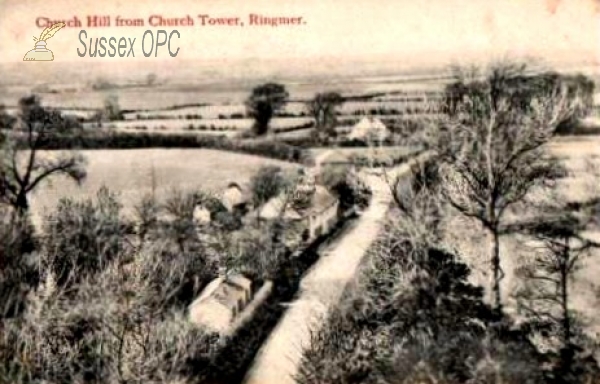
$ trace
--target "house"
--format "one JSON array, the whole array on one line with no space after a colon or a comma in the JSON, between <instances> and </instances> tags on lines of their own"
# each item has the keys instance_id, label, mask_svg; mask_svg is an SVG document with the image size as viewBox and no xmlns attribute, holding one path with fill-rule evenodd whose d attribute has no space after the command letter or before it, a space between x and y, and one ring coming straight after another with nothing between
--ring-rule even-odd
<instances>
[{"instance_id":1,"label":"house","mask_svg":"<svg viewBox=\"0 0 600 384\"><path fill-rule=\"evenodd\" d=\"M253 299L253 289L251 280L241 275L232 275L234 276L221 277L216 279L209 283L202 293L189 307L189 316L191 321L195 324L221 334L225 334L229 332L237 318Z\"/></svg>"},{"instance_id":2,"label":"house","mask_svg":"<svg viewBox=\"0 0 600 384\"><path fill-rule=\"evenodd\" d=\"M292 196L284 195L280 195L271 199L259 209L258 216L261 220L267 221L279 219L286 221L289 226L299 230L303 241L311 241L327 233L337 224L339 200L332 194L323 185L309 184L300 186Z\"/></svg>"},{"instance_id":3,"label":"house","mask_svg":"<svg viewBox=\"0 0 600 384\"><path fill-rule=\"evenodd\" d=\"M243 184L243 186L236 182L231 182L227 187L223 193L221 200L226 209L230 212L239 212L243 214L247 213L251 200L251 195L249 186Z\"/></svg>"},{"instance_id":4,"label":"house","mask_svg":"<svg viewBox=\"0 0 600 384\"><path fill-rule=\"evenodd\" d=\"M390 132L380 119L370 116L361 119L352 129L348 136L349 139L365 140L374 141L383 141L390 136Z\"/></svg>"}]
</instances>

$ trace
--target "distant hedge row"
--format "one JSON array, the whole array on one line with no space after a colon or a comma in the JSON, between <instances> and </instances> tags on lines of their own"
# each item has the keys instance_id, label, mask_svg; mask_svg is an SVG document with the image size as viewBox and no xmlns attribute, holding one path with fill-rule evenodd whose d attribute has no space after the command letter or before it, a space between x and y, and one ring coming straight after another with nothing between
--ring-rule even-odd
<instances>
[{"instance_id":1,"label":"distant hedge row","mask_svg":"<svg viewBox=\"0 0 600 384\"><path fill-rule=\"evenodd\" d=\"M313 147L328 146L318 142L314 137L310 136L303 136L305 137L281 138L278 140L289 145L304 148ZM366 148L374 145L365 140L357 139L352 139L342 138L337 140L333 140L336 146L345 148L362 147ZM390 146L399 145L392 139L387 139L376 145L385 146Z\"/></svg>"},{"instance_id":2,"label":"distant hedge row","mask_svg":"<svg viewBox=\"0 0 600 384\"><path fill-rule=\"evenodd\" d=\"M54 135L40 144L40 149L54 150L69 149L127 149L150 148L203 148L224 150L262 156L282 160L301 163L304 159L302 149L277 141L257 141L233 140L220 136L180 134L169 134L143 133L100 133L72 135ZM21 149L26 147L25 138L21 138L22 142L17 144Z\"/></svg>"}]
</instances>

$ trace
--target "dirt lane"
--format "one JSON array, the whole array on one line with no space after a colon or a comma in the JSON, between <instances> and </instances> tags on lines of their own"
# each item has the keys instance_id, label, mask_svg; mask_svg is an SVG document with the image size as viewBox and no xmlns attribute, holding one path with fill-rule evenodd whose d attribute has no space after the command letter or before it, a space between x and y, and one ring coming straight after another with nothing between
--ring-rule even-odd
<instances>
[{"instance_id":1,"label":"dirt lane","mask_svg":"<svg viewBox=\"0 0 600 384\"><path fill-rule=\"evenodd\" d=\"M354 227L324 252L320 259L302 280L298 299L293 302L269 337L263 345L245 379L244 384L294 384L293 378L302 356L303 347L308 345L310 338L310 330L319 329L328 307L338 303L347 285L354 277L367 249L377 237L391 200L389 189L381 177L374 175L365 175L366 180L373 190L373 200L369 207L357 221ZM395 169L392 173L402 174L408 171L408 164L403 164Z\"/></svg>"}]
</instances>

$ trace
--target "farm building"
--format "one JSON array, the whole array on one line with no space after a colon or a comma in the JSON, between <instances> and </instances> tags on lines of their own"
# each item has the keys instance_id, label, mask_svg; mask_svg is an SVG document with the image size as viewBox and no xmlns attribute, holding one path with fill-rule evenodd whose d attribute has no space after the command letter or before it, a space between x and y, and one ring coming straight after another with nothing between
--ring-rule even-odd
<instances>
[{"instance_id":1,"label":"farm building","mask_svg":"<svg viewBox=\"0 0 600 384\"><path fill-rule=\"evenodd\" d=\"M338 218L338 209L339 203L338 199L327 190L324 186L318 185L313 185L312 188L305 186L299 188L294 196L289 197L285 195L278 196L270 200L260 208L258 216L262 220L268 221L280 218L287 222L291 226L299 230L304 241L311 241L328 232L335 226Z\"/></svg>"},{"instance_id":2,"label":"farm building","mask_svg":"<svg viewBox=\"0 0 600 384\"><path fill-rule=\"evenodd\" d=\"M349 139L365 140L378 141L383 141L389 137L390 133L386 126L382 122L380 119L373 117L364 117L354 126L348 136Z\"/></svg>"},{"instance_id":3,"label":"farm building","mask_svg":"<svg viewBox=\"0 0 600 384\"><path fill-rule=\"evenodd\" d=\"M189 307L189 313L190 319L194 324L205 327L213 331L223 334L229 331L233 323L239 315L247 306L253 298L252 283L249 279L241 275L233 275L235 276L222 277L215 279L204 289L202 293Z\"/></svg>"}]
</instances>

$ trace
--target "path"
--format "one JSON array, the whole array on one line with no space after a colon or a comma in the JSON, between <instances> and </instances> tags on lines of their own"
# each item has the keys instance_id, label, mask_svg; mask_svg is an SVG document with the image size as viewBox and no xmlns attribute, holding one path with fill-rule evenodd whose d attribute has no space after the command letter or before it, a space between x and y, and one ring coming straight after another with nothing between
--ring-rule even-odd
<instances>
[{"instance_id":1,"label":"path","mask_svg":"<svg viewBox=\"0 0 600 384\"><path fill-rule=\"evenodd\" d=\"M292 303L259 351L257 356L244 381L245 384L295 384L293 377L301 360L303 347L309 345L311 329L315 330L319 328L319 319L323 319L327 312L328 307L338 303L347 285L354 277L367 249L376 238L391 201L389 189L381 177L367 174L366 179L373 191L373 199L369 207L357 220L354 227L324 252L320 259L303 278L299 290L299 298ZM393 171L397 174L406 173L409 168L407 164L402 164Z\"/></svg>"}]
</instances>

